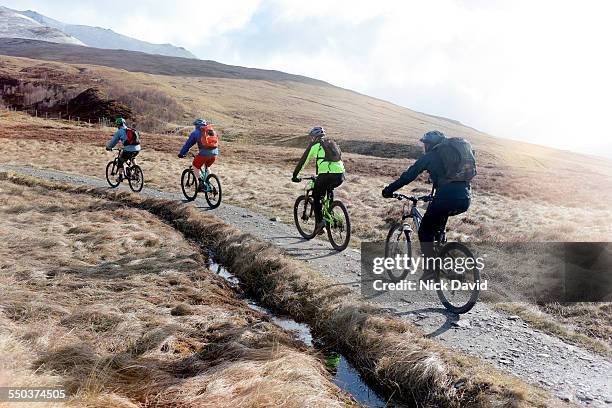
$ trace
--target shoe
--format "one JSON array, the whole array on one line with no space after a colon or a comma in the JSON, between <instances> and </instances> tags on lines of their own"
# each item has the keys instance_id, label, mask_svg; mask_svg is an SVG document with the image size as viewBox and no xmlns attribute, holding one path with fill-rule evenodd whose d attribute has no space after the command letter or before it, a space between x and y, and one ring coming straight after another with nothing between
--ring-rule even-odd
<instances>
[{"instance_id":1,"label":"shoe","mask_svg":"<svg viewBox=\"0 0 612 408\"><path fill-rule=\"evenodd\" d=\"M325 224L326 223L322 221L318 223L317 223L315 227L315 235L322 235L324 232Z\"/></svg>"},{"instance_id":2,"label":"shoe","mask_svg":"<svg viewBox=\"0 0 612 408\"><path fill-rule=\"evenodd\" d=\"M117 182L120 183L123 181L123 174L119 174L116 179Z\"/></svg>"}]
</instances>

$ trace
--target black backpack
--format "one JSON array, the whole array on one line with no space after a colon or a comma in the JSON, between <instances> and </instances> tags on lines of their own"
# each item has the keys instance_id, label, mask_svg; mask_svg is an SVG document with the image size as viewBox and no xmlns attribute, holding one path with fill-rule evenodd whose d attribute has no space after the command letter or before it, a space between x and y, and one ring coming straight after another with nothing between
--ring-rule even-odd
<instances>
[{"instance_id":1,"label":"black backpack","mask_svg":"<svg viewBox=\"0 0 612 408\"><path fill-rule=\"evenodd\" d=\"M462 138L455 137L453 138L448 138L433 148L440 155L445 171L445 179L443 184L454 182L470 182L477 174L474 152L469 142Z\"/></svg>"},{"instance_id":2,"label":"black backpack","mask_svg":"<svg viewBox=\"0 0 612 408\"><path fill-rule=\"evenodd\" d=\"M340 148L336 142L330 139L323 137L319 142L324 150L325 154L323 161L332 162L336 162L341 161L341 152Z\"/></svg>"}]
</instances>

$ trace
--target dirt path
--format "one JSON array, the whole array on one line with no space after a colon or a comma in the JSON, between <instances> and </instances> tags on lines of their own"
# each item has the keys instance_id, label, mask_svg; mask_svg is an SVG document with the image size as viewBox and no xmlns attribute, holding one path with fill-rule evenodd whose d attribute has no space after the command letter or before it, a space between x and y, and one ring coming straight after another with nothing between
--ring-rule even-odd
<instances>
[{"instance_id":1,"label":"dirt path","mask_svg":"<svg viewBox=\"0 0 612 408\"><path fill-rule=\"evenodd\" d=\"M603 357L531 328L521 320L493 310L481 302L470 312L460 317L446 312L437 301L431 304L411 303L409 299L398 301L379 299L377 302L421 327L424 333L448 346L486 360L500 369L550 391L564 400L592 407L612 407L612 362ZM291 256L308 263L322 273L359 292L360 254L358 250L349 249L340 254L334 251L326 240L306 241L300 238L294 227L242 208L223 203L213 214L246 232L252 233L281 247ZM0 171L11 171L50 180L103 187L107 186L106 181L89 177L32 168L0 165ZM184 200L179 191L175 194L146 188L140 193L159 198ZM206 203L198 199L194 204L207 211ZM287 222L291 221L292 214L287 214Z\"/></svg>"}]
</instances>

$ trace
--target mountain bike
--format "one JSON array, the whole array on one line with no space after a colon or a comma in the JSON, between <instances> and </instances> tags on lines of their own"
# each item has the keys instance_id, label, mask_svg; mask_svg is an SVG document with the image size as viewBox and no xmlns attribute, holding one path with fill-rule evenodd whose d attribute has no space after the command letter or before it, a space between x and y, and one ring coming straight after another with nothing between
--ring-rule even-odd
<instances>
[{"instance_id":1,"label":"mountain bike","mask_svg":"<svg viewBox=\"0 0 612 408\"><path fill-rule=\"evenodd\" d=\"M182 191L186 199L190 201L195 200L199 192L204 192L206 201L211 209L215 209L221 204L222 190L220 181L217 175L210 173L207 176L203 184L199 176L200 171L194 168L192 163L188 168L183 171L181 177L181 185ZM194 154L190 153L191 157L195 158Z\"/></svg>"},{"instance_id":2,"label":"mountain bike","mask_svg":"<svg viewBox=\"0 0 612 408\"><path fill-rule=\"evenodd\" d=\"M466 268L466 264L475 265L475 257L466 246L456 242L446 242L446 231L439 231L434 238L434 256L442 261L434 267L435 275L435 282L440 284L436 291L439 298L446 309L457 314L467 313L476 303L480 292L478 285L472 285L471 290L452 290L450 285L453 280L462 283L478 283L480 279L480 270L476 267ZM406 254L408 257L419 256L413 249L412 242L412 225L416 226L414 232L419 230L423 216L417 206L418 201L429 202L433 199L432 194L418 197L395 193L393 197L400 201L407 200L403 205L400 221L391 226L385 242L385 258ZM387 270L389 278L395 282L405 279L410 270L402 269L399 271ZM464 259L460 262L454 262L460 258ZM445 290L444 282L448 285ZM469 258L473 262L466 262Z\"/></svg>"},{"instance_id":3,"label":"mountain bike","mask_svg":"<svg viewBox=\"0 0 612 408\"><path fill-rule=\"evenodd\" d=\"M124 161L123 170L124 168L123 176L120 180L116 180L119 173L119 168L118 164L119 158L122 153L123 149L120 148L111 150L118 150L118 155L114 160L109 162L106 167L106 179L108 183L112 188L116 188L123 180L127 180L131 190L135 192L139 192L142 190L144 183L144 176L141 168L135 163L135 156Z\"/></svg>"},{"instance_id":4,"label":"mountain bike","mask_svg":"<svg viewBox=\"0 0 612 408\"><path fill-rule=\"evenodd\" d=\"M351 230L350 220L348 212L344 204L340 201L334 200L333 191L327 191L323 199L323 218L327 232L328 238L333 248L339 251L343 251L348 245L350 240ZM317 233L314 209L314 201L312 194L316 177L312 176L299 179L311 181L306 185L304 194L299 196L296 200L294 206L294 221L298 231L302 237L309 240L315 237Z\"/></svg>"}]
</instances>

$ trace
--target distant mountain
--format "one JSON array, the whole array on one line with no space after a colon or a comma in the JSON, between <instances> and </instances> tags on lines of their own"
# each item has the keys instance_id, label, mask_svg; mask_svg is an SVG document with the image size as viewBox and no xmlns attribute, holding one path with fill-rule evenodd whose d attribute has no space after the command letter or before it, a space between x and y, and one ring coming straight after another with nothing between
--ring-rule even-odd
<instances>
[{"instance_id":1,"label":"distant mountain","mask_svg":"<svg viewBox=\"0 0 612 408\"><path fill-rule=\"evenodd\" d=\"M119 34L109 29L84 25L67 24L57 20L50 18L32 10L20 11L10 9L0 6L0 37L4 37L34 39L52 42L75 44L104 49L121 49L159 55L188 58L197 58L186 49L169 44L155 44L143 41Z\"/></svg>"},{"instance_id":2,"label":"distant mountain","mask_svg":"<svg viewBox=\"0 0 612 408\"><path fill-rule=\"evenodd\" d=\"M0 6L0 37L5 37L29 39L48 41L58 43L81 45L85 45L83 42L57 28L49 26L36 20L25 14L2 6Z\"/></svg>"},{"instance_id":3,"label":"distant mountain","mask_svg":"<svg viewBox=\"0 0 612 408\"><path fill-rule=\"evenodd\" d=\"M215 61L173 57L121 50L102 50L90 47L84 47L18 38L0 38L0 55L5 55L71 63L76 64L87 64L108 66L134 72L144 72L152 74L182 76L212 77L217 78L248 79L271 81L288 81L325 86L332 86L326 82L298 75L290 74L278 71L243 67L223 64Z\"/></svg>"}]
</instances>

